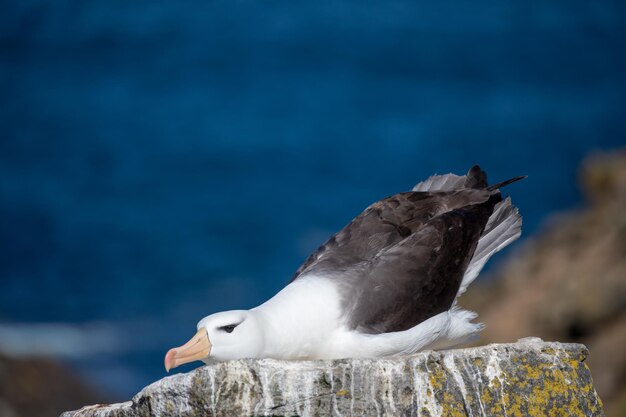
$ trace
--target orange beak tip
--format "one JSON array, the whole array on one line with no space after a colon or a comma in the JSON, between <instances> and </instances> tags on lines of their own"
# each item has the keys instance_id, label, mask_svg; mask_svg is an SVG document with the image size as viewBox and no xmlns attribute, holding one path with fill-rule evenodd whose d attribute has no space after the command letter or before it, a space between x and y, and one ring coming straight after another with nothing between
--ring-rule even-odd
<instances>
[{"instance_id":1,"label":"orange beak tip","mask_svg":"<svg viewBox=\"0 0 626 417\"><path fill-rule=\"evenodd\" d=\"M174 359L176 355L176 353L175 349L170 349L165 356L164 363L166 371L167 372L169 373L169 371L173 366L174 368Z\"/></svg>"},{"instance_id":2,"label":"orange beak tip","mask_svg":"<svg viewBox=\"0 0 626 417\"><path fill-rule=\"evenodd\" d=\"M164 360L164 365L167 372L172 369L177 367L183 364L198 360L205 360L210 354L212 345L209 340L207 332L205 329L201 329L186 343L179 347L170 349L166 354Z\"/></svg>"}]
</instances>

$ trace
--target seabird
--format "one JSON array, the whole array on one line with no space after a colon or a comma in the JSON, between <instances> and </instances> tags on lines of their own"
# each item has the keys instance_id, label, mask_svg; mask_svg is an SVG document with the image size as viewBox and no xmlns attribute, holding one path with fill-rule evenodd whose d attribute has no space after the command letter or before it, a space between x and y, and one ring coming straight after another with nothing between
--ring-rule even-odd
<instances>
[{"instance_id":1,"label":"seabird","mask_svg":"<svg viewBox=\"0 0 626 417\"><path fill-rule=\"evenodd\" d=\"M509 198L504 199L498 189L525 177L518 177L490 186L484 171L475 165L464 175L435 175L418 184L410 191L393 195L372 204L307 258L286 286L268 301L250 310L234 310L209 315L198 322L196 335L185 345L168 350L164 360L166 371L188 362L247 358L306 359L329 359L404 355L427 349L441 349L455 346L474 338L483 327L481 323L472 323L478 314L460 308L456 301L474 279L491 256L518 238L521 233L521 217Z\"/></svg>"}]
</instances>

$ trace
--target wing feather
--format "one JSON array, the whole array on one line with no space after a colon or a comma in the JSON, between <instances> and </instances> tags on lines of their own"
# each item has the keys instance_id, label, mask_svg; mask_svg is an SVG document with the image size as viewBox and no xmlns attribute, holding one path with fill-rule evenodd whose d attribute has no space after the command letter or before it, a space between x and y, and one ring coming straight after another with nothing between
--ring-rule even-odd
<instances>
[{"instance_id":1,"label":"wing feather","mask_svg":"<svg viewBox=\"0 0 626 417\"><path fill-rule=\"evenodd\" d=\"M487 190L463 189L450 192L405 192L388 197L373 204L340 231L334 235L309 256L292 277L292 281L305 273L329 271L343 271L360 262L369 261L383 250L396 244L417 231L425 223L435 217L451 210L486 201L494 193Z\"/></svg>"},{"instance_id":2,"label":"wing feather","mask_svg":"<svg viewBox=\"0 0 626 417\"><path fill-rule=\"evenodd\" d=\"M480 236L497 201L497 196L483 203L449 211L431 219L410 236L379 254L366 268L344 278L339 285L344 309L350 327L366 333L380 333L406 330L437 314L450 309L454 302L467 267L474 253Z\"/></svg>"}]
</instances>

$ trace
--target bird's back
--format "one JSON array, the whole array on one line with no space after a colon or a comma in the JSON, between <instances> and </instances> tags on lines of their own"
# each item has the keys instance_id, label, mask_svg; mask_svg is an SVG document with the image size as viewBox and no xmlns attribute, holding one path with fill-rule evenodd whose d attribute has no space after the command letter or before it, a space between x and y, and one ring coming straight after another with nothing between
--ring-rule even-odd
<instances>
[{"instance_id":1,"label":"bird's back","mask_svg":"<svg viewBox=\"0 0 626 417\"><path fill-rule=\"evenodd\" d=\"M297 271L292 280L309 274L324 275L334 279L341 296L348 326L370 334L405 330L451 307L462 284L464 275L469 266L482 234L497 204L501 204L502 198L496 189L488 188L485 173L476 165L464 176L449 175L432 177L415 187L418 191L399 193L374 203L314 252Z\"/></svg>"}]
</instances>

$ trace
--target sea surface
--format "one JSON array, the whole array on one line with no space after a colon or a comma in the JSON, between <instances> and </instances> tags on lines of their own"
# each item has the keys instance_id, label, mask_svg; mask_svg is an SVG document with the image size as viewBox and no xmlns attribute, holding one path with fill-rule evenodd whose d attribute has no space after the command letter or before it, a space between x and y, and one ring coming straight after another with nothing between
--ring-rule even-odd
<instances>
[{"instance_id":1,"label":"sea surface","mask_svg":"<svg viewBox=\"0 0 626 417\"><path fill-rule=\"evenodd\" d=\"M524 216L524 237L533 236L553 213L583 205L577 181L580 163L587 154L626 145L626 3L619 1L318 1L165 1L21 0L4 4L0 16L0 350L14 355L44 354L66 361L102 389L124 398L165 374L162 361L165 351L188 340L201 317L225 309L254 307L278 291L311 251L375 200L405 190L434 173L462 173L478 162L495 182L522 174L530 177L506 189ZM496 257L488 269L513 252Z\"/></svg>"}]
</instances>

